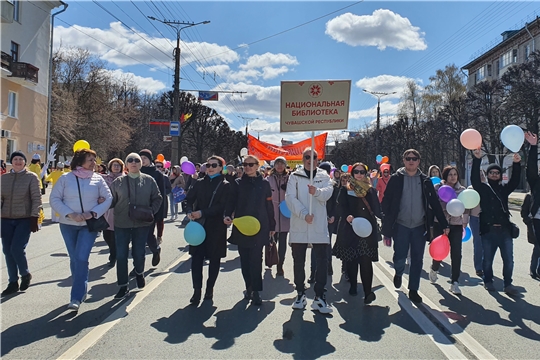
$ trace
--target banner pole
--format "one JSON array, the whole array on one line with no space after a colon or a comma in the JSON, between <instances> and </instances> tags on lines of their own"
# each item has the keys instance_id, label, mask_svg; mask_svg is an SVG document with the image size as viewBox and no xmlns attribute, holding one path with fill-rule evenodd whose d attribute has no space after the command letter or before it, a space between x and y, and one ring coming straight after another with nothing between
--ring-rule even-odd
<instances>
[{"instance_id":1,"label":"banner pole","mask_svg":"<svg viewBox=\"0 0 540 360\"><path fill-rule=\"evenodd\" d=\"M312 131L311 134L311 162L310 183L311 187L313 184L313 180L314 170L317 168L314 164L314 145L315 147L314 138L314 131ZM313 196L312 194L309 198L309 214L312 215L312 208Z\"/></svg>"}]
</instances>

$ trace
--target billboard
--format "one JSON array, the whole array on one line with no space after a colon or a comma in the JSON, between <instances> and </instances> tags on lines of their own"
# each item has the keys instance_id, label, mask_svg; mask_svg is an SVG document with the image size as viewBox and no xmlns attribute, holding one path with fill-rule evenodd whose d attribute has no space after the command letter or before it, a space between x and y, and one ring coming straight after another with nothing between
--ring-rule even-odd
<instances>
[{"instance_id":1,"label":"billboard","mask_svg":"<svg viewBox=\"0 0 540 360\"><path fill-rule=\"evenodd\" d=\"M214 91L199 91L199 93L198 100L209 101L218 101L218 92Z\"/></svg>"}]
</instances>

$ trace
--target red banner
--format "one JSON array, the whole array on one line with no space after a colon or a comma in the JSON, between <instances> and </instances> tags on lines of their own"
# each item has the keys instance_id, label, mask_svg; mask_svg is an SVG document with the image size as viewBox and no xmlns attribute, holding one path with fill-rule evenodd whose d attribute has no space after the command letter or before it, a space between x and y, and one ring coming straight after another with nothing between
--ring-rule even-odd
<instances>
[{"instance_id":1,"label":"red banner","mask_svg":"<svg viewBox=\"0 0 540 360\"><path fill-rule=\"evenodd\" d=\"M283 146L279 146L261 141L254 137L248 134L248 153L257 157L261 160L271 161L279 156L283 156L287 160L302 160L302 156L304 149L311 146L311 138L289 145ZM325 148L327 136L327 132L314 137L315 150L317 153L319 159L324 159L325 155Z\"/></svg>"}]
</instances>

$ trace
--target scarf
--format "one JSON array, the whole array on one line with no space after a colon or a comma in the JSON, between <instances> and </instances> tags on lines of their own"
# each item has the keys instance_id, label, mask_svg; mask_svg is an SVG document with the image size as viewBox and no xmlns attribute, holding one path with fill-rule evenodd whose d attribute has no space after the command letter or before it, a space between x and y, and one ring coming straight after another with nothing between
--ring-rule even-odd
<instances>
[{"instance_id":1,"label":"scarf","mask_svg":"<svg viewBox=\"0 0 540 360\"><path fill-rule=\"evenodd\" d=\"M370 188L372 187L367 177L364 178L364 180L358 180L353 177L352 176L349 180L348 189L354 191L357 197L365 197Z\"/></svg>"},{"instance_id":2,"label":"scarf","mask_svg":"<svg viewBox=\"0 0 540 360\"><path fill-rule=\"evenodd\" d=\"M134 173L128 172L128 176L131 178L135 179L140 177L140 172Z\"/></svg>"},{"instance_id":3,"label":"scarf","mask_svg":"<svg viewBox=\"0 0 540 360\"><path fill-rule=\"evenodd\" d=\"M85 168L79 166L79 167L76 168L76 170L72 171L73 174L79 178L84 179L89 179L93 176L94 172L95 171L85 169Z\"/></svg>"}]
</instances>

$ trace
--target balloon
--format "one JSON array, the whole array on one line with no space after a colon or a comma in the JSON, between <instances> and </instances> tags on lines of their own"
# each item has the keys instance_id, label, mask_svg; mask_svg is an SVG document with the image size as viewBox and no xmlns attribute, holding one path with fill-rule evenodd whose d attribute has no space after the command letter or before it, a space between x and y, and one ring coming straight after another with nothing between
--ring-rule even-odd
<instances>
[{"instance_id":1,"label":"balloon","mask_svg":"<svg viewBox=\"0 0 540 360\"><path fill-rule=\"evenodd\" d=\"M226 168L224 169L223 169L222 173L223 175L227 175L228 174L228 170Z\"/></svg>"},{"instance_id":2,"label":"balloon","mask_svg":"<svg viewBox=\"0 0 540 360\"><path fill-rule=\"evenodd\" d=\"M74 152L78 151L82 149L90 149L90 144L85 140L78 140L73 146L73 150Z\"/></svg>"},{"instance_id":3,"label":"balloon","mask_svg":"<svg viewBox=\"0 0 540 360\"><path fill-rule=\"evenodd\" d=\"M169 161L165 161L164 164L164 168L168 169L169 167L170 169L171 163L170 161Z\"/></svg>"},{"instance_id":4,"label":"balloon","mask_svg":"<svg viewBox=\"0 0 540 360\"><path fill-rule=\"evenodd\" d=\"M186 156L182 156L180 160L180 166L183 162L188 161L188 157Z\"/></svg>"},{"instance_id":5,"label":"balloon","mask_svg":"<svg viewBox=\"0 0 540 360\"><path fill-rule=\"evenodd\" d=\"M482 143L482 137L480 133L476 130L474 129L466 129L461 133L460 137L460 141L463 147L470 150L474 150L480 148Z\"/></svg>"},{"instance_id":6,"label":"balloon","mask_svg":"<svg viewBox=\"0 0 540 360\"><path fill-rule=\"evenodd\" d=\"M444 202L448 203L450 200L458 198L457 197L457 196L454 189L448 185L444 185L439 188L438 193L439 198Z\"/></svg>"},{"instance_id":7,"label":"balloon","mask_svg":"<svg viewBox=\"0 0 540 360\"><path fill-rule=\"evenodd\" d=\"M445 259L448 255L450 251L450 245L448 236L443 234L435 238L431 243L429 247L429 252L432 258L437 261L441 261Z\"/></svg>"},{"instance_id":8,"label":"balloon","mask_svg":"<svg viewBox=\"0 0 540 360\"><path fill-rule=\"evenodd\" d=\"M358 218L354 218L352 222L352 226L355 233L360 237L364 238L369 236L372 232L372 225L367 219L359 217Z\"/></svg>"},{"instance_id":9,"label":"balloon","mask_svg":"<svg viewBox=\"0 0 540 360\"><path fill-rule=\"evenodd\" d=\"M507 148L512 152L516 153L520 150L523 144L524 140L524 132L519 126L515 125L507 125L502 131L500 136L502 141L503 145Z\"/></svg>"},{"instance_id":10,"label":"balloon","mask_svg":"<svg viewBox=\"0 0 540 360\"><path fill-rule=\"evenodd\" d=\"M470 240L472 236L472 232L470 228L468 227L467 227L463 229L462 240L462 242L466 242Z\"/></svg>"},{"instance_id":11,"label":"balloon","mask_svg":"<svg viewBox=\"0 0 540 360\"><path fill-rule=\"evenodd\" d=\"M480 201L480 196L476 190L472 189L466 189L458 195L457 199L461 201L464 205L466 210L467 209L472 209L476 207L479 203Z\"/></svg>"},{"instance_id":12,"label":"balloon","mask_svg":"<svg viewBox=\"0 0 540 360\"><path fill-rule=\"evenodd\" d=\"M162 154L158 154L156 158L157 161L162 162L165 160L164 155Z\"/></svg>"},{"instance_id":13,"label":"balloon","mask_svg":"<svg viewBox=\"0 0 540 360\"><path fill-rule=\"evenodd\" d=\"M381 163L382 159L383 161L383 156L381 155L377 155L376 157L376 161L377 163Z\"/></svg>"},{"instance_id":14,"label":"balloon","mask_svg":"<svg viewBox=\"0 0 540 360\"><path fill-rule=\"evenodd\" d=\"M388 156L383 156L381 161L383 164L388 163L389 159Z\"/></svg>"},{"instance_id":15,"label":"balloon","mask_svg":"<svg viewBox=\"0 0 540 360\"><path fill-rule=\"evenodd\" d=\"M457 199L451 199L446 205L446 210L451 216L455 216L458 217L464 214L465 208L464 204L459 200Z\"/></svg>"},{"instance_id":16,"label":"balloon","mask_svg":"<svg viewBox=\"0 0 540 360\"><path fill-rule=\"evenodd\" d=\"M184 230L184 237L186 241L189 245L197 246L203 243L206 237L206 231L202 225L195 221L190 221L187 225Z\"/></svg>"},{"instance_id":17,"label":"balloon","mask_svg":"<svg viewBox=\"0 0 540 360\"><path fill-rule=\"evenodd\" d=\"M437 185L441 183L441 179L438 177L431 177L431 182L432 180L433 185Z\"/></svg>"},{"instance_id":18,"label":"balloon","mask_svg":"<svg viewBox=\"0 0 540 360\"><path fill-rule=\"evenodd\" d=\"M348 170L348 166L344 164L344 165L341 166L341 171L343 172L347 172Z\"/></svg>"},{"instance_id":19,"label":"balloon","mask_svg":"<svg viewBox=\"0 0 540 360\"><path fill-rule=\"evenodd\" d=\"M349 165L347 169L347 173L348 171L350 173L352 169L352 165Z\"/></svg>"},{"instance_id":20,"label":"balloon","mask_svg":"<svg viewBox=\"0 0 540 360\"><path fill-rule=\"evenodd\" d=\"M285 200L284 200L279 204L279 208L281 213L284 217L289 218L291 217L291 212L286 204Z\"/></svg>"},{"instance_id":21,"label":"balloon","mask_svg":"<svg viewBox=\"0 0 540 360\"><path fill-rule=\"evenodd\" d=\"M192 162L188 161L186 161L180 165L183 172L189 175L191 175L195 174L196 170L195 166Z\"/></svg>"},{"instance_id":22,"label":"balloon","mask_svg":"<svg viewBox=\"0 0 540 360\"><path fill-rule=\"evenodd\" d=\"M242 148L240 151L240 155L243 156L247 156L248 154L248 149L246 148Z\"/></svg>"},{"instance_id":23,"label":"balloon","mask_svg":"<svg viewBox=\"0 0 540 360\"><path fill-rule=\"evenodd\" d=\"M244 217L234 218L233 223L241 234L248 236L253 236L257 234L260 230L260 223L258 219L252 216L242 216Z\"/></svg>"}]
</instances>

